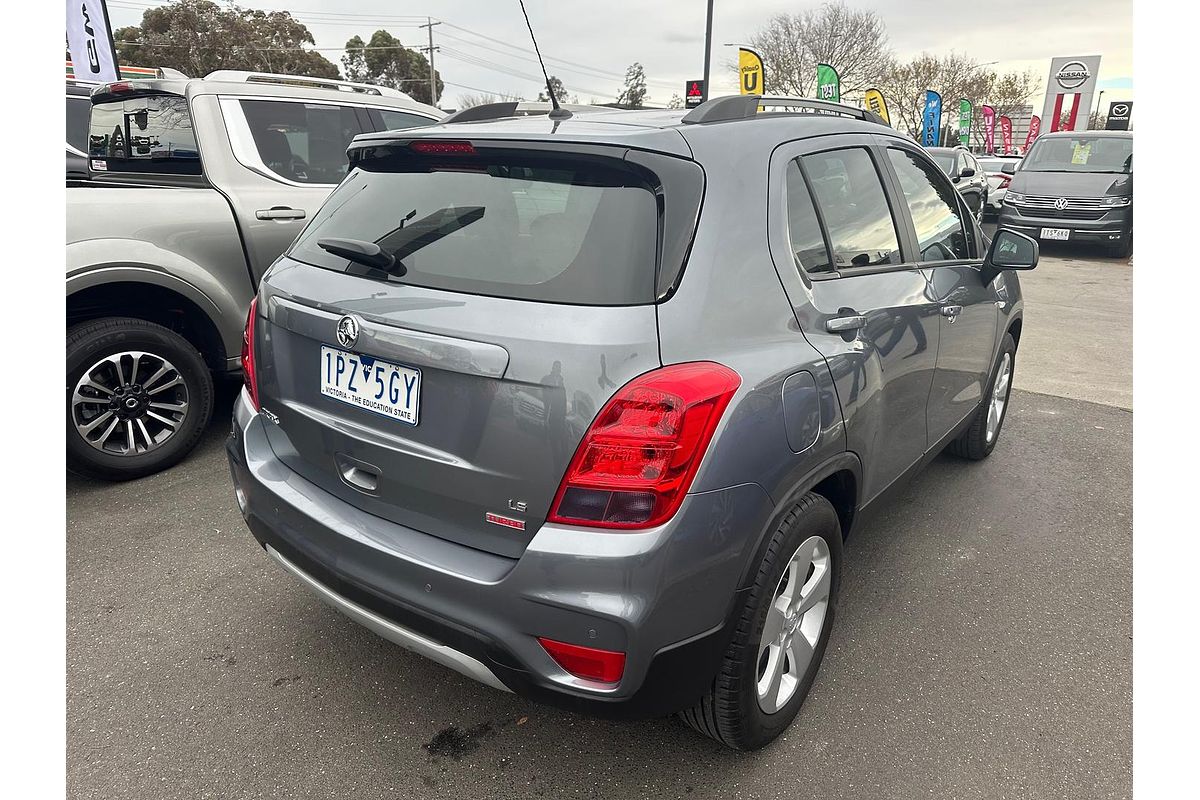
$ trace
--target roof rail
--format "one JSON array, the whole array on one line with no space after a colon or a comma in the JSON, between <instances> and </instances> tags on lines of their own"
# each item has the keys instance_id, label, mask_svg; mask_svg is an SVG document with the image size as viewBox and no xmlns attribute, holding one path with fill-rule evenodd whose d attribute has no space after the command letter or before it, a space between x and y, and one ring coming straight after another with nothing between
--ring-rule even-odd
<instances>
[{"instance_id":1,"label":"roof rail","mask_svg":"<svg viewBox=\"0 0 1200 800\"><path fill-rule=\"evenodd\" d=\"M354 82L313 77L234 70L217 70L205 76L203 80L284 85L311 88L321 88L347 92L380 96L412 99L408 94L392 88Z\"/></svg>"},{"instance_id":2,"label":"roof rail","mask_svg":"<svg viewBox=\"0 0 1200 800\"><path fill-rule=\"evenodd\" d=\"M680 120L685 124L699 124L753 118L758 115L759 106L777 106L818 113L838 114L890 127L879 115L867 110L844 104L805 98L779 97L756 95L729 95L708 100L690 111Z\"/></svg>"}]
</instances>

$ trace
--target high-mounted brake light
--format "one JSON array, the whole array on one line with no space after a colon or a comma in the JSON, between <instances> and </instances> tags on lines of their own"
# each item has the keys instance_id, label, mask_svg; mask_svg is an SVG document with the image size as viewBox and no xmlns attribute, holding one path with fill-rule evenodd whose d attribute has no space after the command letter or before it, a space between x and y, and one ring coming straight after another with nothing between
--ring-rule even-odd
<instances>
[{"instance_id":1,"label":"high-mounted brake light","mask_svg":"<svg viewBox=\"0 0 1200 800\"><path fill-rule=\"evenodd\" d=\"M409 146L413 151L424 154L447 155L473 155L477 153L470 141L424 140L412 141Z\"/></svg>"},{"instance_id":2,"label":"high-mounted brake light","mask_svg":"<svg viewBox=\"0 0 1200 800\"><path fill-rule=\"evenodd\" d=\"M132 85L127 82L115 82L108 85L108 92L125 92L132 91Z\"/></svg>"},{"instance_id":3,"label":"high-mounted brake light","mask_svg":"<svg viewBox=\"0 0 1200 800\"><path fill-rule=\"evenodd\" d=\"M714 362L694 362L668 366L639 376L616 392L596 417L573 456L548 515L548 521L574 525L639 530L663 523L678 510L697 470L721 416L741 381L735 371Z\"/></svg>"},{"instance_id":4,"label":"high-mounted brake light","mask_svg":"<svg viewBox=\"0 0 1200 800\"><path fill-rule=\"evenodd\" d=\"M569 644L538 636L538 641L555 662L565 670L575 676L604 683L618 683L622 676L626 658L625 653Z\"/></svg>"},{"instance_id":5,"label":"high-mounted brake light","mask_svg":"<svg viewBox=\"0 0 1200 800\"><path fill-rule=\"evenodd\" d=\"M257 296L251 302L244 332L241 359L244 381L253 406L256 411L260 409L257 382L255 351L255 325L257 314Z\"/></svg>"}]
</instances>

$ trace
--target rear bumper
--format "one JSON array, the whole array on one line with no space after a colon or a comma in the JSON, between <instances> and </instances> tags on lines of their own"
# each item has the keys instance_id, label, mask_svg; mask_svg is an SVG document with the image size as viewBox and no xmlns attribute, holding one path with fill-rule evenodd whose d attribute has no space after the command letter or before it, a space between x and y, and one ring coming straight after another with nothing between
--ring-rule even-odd
<instances>
[{"instance_id":1,"label":"rear bumper","mask_svg":"<svg viewBox=\"0 0 1200 800\"><path fill-rule=\"evenodd\" d=\"M448 542L368 514L313 485L285 467L272 453L262 426L272 424L253 411L244 392L237 403L227 450L239 505L253 535L279 563L331 605L382 636L483 683L585 713L627 717L664 715L693 704L710 686L731 633L729 621L745 595L738 585L746 558L773 511L769 498L759 486L749 485L691 495L669 524L646 532L614 533L543 524L519 558L511 559ZM536 640L536 636L626 653L626 668L618 685L598 684L572 676L557 665Z\"/></svg>"},{"instance_id":2,"label":"rear bumper","mask_svg":"<svg viewBox=\"0 0 1200 800\"><path fill-rule=\"evenodd\" d=\"M1039 239L1042 228L1067 229L1071 231L1069 241L1086 241L1098 243L1118 243L1130 235L1130 207L1108 210L1099 220L1081 220L1058 217L1045 217L1033 216L1034 212L1026 210L1024 214L1018 214L1013 206L1006 204L1001 206L998 221L998 227L1017 231Z\"/></svg>"}]
</instances>

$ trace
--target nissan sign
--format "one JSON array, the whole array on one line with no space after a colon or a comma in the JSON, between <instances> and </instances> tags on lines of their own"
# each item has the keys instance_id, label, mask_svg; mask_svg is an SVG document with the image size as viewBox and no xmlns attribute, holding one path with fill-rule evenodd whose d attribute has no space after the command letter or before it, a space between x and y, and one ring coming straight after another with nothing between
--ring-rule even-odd
<instances>
[{"instance_id":1,"label":"nissan sign","mask_svg":"<svg viewBox=\"0 0 1200 800\"><path fill-rule=\"evenodd\" d=\"M1079 61L1071 61L1061 67L1054 76L1056 81L1062 88L1070 90L1078 88L1090 78L1091 74L1086 65Z\"/></svg>"}]
</instances>

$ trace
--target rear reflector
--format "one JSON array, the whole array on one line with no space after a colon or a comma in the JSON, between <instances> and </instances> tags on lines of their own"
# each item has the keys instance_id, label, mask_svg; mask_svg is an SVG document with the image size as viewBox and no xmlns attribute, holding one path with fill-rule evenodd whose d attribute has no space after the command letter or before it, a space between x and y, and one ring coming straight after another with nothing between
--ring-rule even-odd
<instances>
[{"instance_id":1,"label":"rear reflector","mask_svg":"<svg viewBox=\"0 0 1200 800\"><path fill-rule=\"evenodd\" d=\"M412 142L409 146L413 151L424 154L437 154L446 155L450 154L473 155L477 152L469 141L421 140Z\"/></svg>"},{"instance_id":2,"label":"rear reflector","mask_svg":"<svg viewBox=\"0 0 1200 800\"><path fill-rule=\"evenodd\" d=\"M671 365L639 376L618 391L603 408L586 433L568 467L547 521L596 527L634 529L651 527L667 520L678 510L697 470L721 416L740 383L740 377L730 368L709 361Z\"/></svg>"},{"instance_id":3,"label":"rear reflector","mask_svg":"<svg viewBox=\"0 0 1200 800\"><path fill-rule=\"evenodd\" d=\"M257 313L257 295L251 302L243 337L241 360L244 382L255 410L260 410L257 386L255 351L255 324Z\"/></svg>"},{"instance_id":4,"label":"rear reflector","mask_svg":"<svg viewBox=\"0 0 1200 800\"><path fill-rule=\"evenodd\" d=\"M625 653L574 645L545 638L538 637L538 641L558 665L574 676L603 683L617 683L621 679L626 658Z\"/></svg>"}]
</instances>

